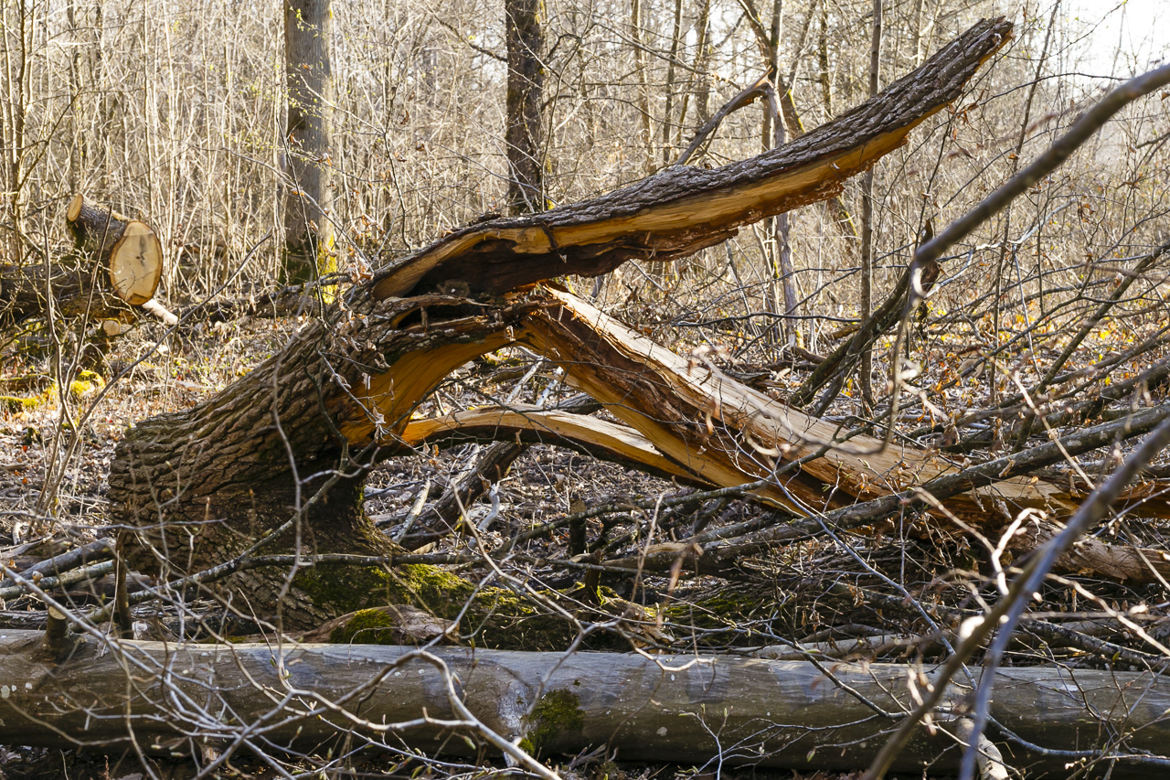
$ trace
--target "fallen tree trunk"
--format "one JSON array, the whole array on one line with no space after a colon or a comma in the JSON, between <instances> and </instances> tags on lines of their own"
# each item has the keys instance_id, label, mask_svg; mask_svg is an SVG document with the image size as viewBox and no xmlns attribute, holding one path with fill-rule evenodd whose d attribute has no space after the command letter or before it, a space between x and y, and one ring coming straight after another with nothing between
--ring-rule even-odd
<instances>
[{"instance_id":1,"label":"fallen tree trunk","mask_svg":"<svg viewBox=\"0 0 1170 780\"><path fill-rule=\"evenodd\" d=\"M839 192L844 180L902 143L910 129L959 96L966 81L1010 36L1011 25L1002 19L980 22L882 94L783 148L715 170L674 168L600 198L528 217L484 222L456 232L356 289L295 336L279 354L215 397L187 411L141 422L120 441L109 478L109 494L122 521L139 532L127 544L136 565L167 575L205 569L228 558L252 551L285 552L299 545L315 552L386 554L392 546L360 512L361 484L367 469L387 454L402 452L400 437L416 405L452 370L469 359L536 334L525 332L543 319L529 317L544 306L567 306L540 294L487 303L444 295L396 297L432 286L475 293L503 293L526 283L566 273L599 274L633 257L673 259L726 239L741 225ZM315 627L326 617L311 594L289 594L286 573L253 571L243 574L232 591L260 615L279 614L293 626ZM664 451L665 456L701 480L723 484L742 482L745 471L732 462L721 463L715 477L690 470L685 453Z\"/></svg>"},{"instance_id":2,"label":"fallen tree trunk","mask_svg":"<svg viewBox=\"0 0 1170 780\"><path fill-rule=\"evenodd\" d=\"M75 241L77 254L56 259L49 265L0 266L0 299L10 323L54 311L57 315L114 318L126 316L132 307L141 307L170 324L175 320L154 298L164 266L161 243L151 228L144 223L86 203L82 195L76 194L66 210L66 224ZM46 295L53 297L51 308Z\"/></svg>"},{"instance_id":3,"label":"fallen tree trunk","mask_svg":"<svg viewBox=\"0 0 1170 780\"><path fill-rule=\"evenodd\" d=\"M218 755L250 745L318 748L338 736L437 752L473 753L487 742L485 728L541 758L577 754L605 745L621 761L662 761L703 766L753 766L846 771L864 768L914 699L910 688L929 682L930 670L911 681L903 664L833 665L720 656L658 656L606 653L533 653L437 648L424 653L413 648L365 645L181 645L84 637L60 665L46 658L42 632L7 630L0 643L0 744L109 747L135 744L153 754L182 755L205 746ZM1067 776L1069 762L1115 772L1147 773L1170 762L1160 754L1170 738L1170 694L1155 673L1032 667L998 670L993 716L1001 730L994 735L1008 765L1028 775ZM954 734L964 726L951 709L940 710L935 728L922 730L897 760L895 771L944 773L955 770L960 752ZM961 684L949 706L957 708L965 688ZM474 744L450 737L465 734Z\"/></svg>"},{"instance_id":4,"label":"fallen tree trunk","mask_svg":"<svg viewBox=\"0 0 1170 780\"><path fill-rule=\"evenodd\" d=\"M317 552L387 554L394 548L361 511L360 496L366 469L392 451L378 443L406 425L413 407L456 367L477 356L509 344L523 313L536 304L523 301L503 307L476 305L462 299L434 295L382 301L352 298L345 312L332 311L327 320L314 320L294 336L282 352L216 396L191 409L139 422L120 443L109 477L110 491L125 521L140 528L126 550L135 566L167 576L198 571L250 550L283 551L301 544ZM314 627L333 615L300 592L282 600L277 597L286 585L284 574L258 570L241 574L235 591L247 598L258 614L275 615L283 604L290 626Z\"/></svg>"},{"instance_id":5,"label":"fallen tree trunk","mask_svg":"<svg viewBox=\"0 0 1170 780\"><path fill-rule=\"evenodd\" d=\"M558 305L543 309L528 319L525 341L561 365L573 383L604 404L611 413L641 433L681 468L710 484L729 486L758 480L797 460L801 463L775 485L759 489L761 498L804 514L846 506L856 501L881 497L959 470L956 466L924 450L903 444L886 446L881 440L863 435L840 441L840 426L800 412L726 376L714 366L694 363L655 343L566 291L550 290ZM1072 505L1067 491L1039 480L1008 478L977 488L950 509L978 521L988 514L980 499L1002 499L1014 505L1066 510Z\"/></svg>"}]
</instances>

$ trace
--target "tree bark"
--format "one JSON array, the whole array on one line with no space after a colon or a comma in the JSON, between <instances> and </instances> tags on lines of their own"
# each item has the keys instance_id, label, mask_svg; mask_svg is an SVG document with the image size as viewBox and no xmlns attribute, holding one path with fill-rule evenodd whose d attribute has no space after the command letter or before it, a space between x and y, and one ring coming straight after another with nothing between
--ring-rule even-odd
<instances>
[{"instance_id":1,"label":"tree bark","mask_svg":"<svg viewBox=\"0 0 1170 780\"><path fill-rule=\"evenodd\" d=\"M505 19L508 73L507 79L505 140L509 170L507 199L509 212L514 215L543 211L545 203L543 181L544 155L542 110L544 72L541 58L543 54L542 0L505 0Z\"/></svg>"},{"instance_id":2,"label":"tree bark","mask_svg":"<svg viewBox=\"0 0 1170 780\"><path fill-rule=\"evenodd\" d=\"M439 295L377 301L359 291L342 312L331 308L328 318L306 324L280 353L213 398L189 410L159 416L137 424L119 444L109 478L109 496L118 504L121 518L138 529L127 551L135 566L167 576L200 570L252 549L385 554L392 547L360 511L361 485L367 468L398 445L394 435L404 427L413 408L448 373L466 361L511 342L510 331L529 304L490 308ZM242 577L257 610L266 615L278 611L281 575L259 572ZM283 602L290 625L313 625L323 617L310 603L291 599Z\"/></svg>"},{"instance_id":3,"label":"tree bark","mask_svg":"<svg viewBox=\"0 0 1170 780\"><path fill-rule=\"evenodd\" d=\"M422 652L413 648L372 645L192 645L114 641L86 636L67 648L60 663L47 656L42 632L7 630L0 642L0 743L62 747L77 744L107 749L135 744L151 754L173 755L224 744L245 733L271 747L316 748L341 733L377 741L398 739L427 752L466 754L483 749L485 728L541 758L577 754L605 745L621 761L847 771L865 767L913 701L905 664L824 664L719 656L654 656L606 653L525 653L444 647ZM1084 758L1122 755L1110 772L1149 777L1142 752L1157 762L1170 736L1170 698L1157 673L1030 667L998 670L992 715L1000 725L1032 745L1005 740L998 745L1009 765L1031 776L1067 776L1068 753L1043 751L1084 751ZM932 729L923 728L896 761L894 771L948 773L956 768L960 753L955 736L963 725L944 709ZM964 684L951 694L950 711L960 708ZM472 744L451 737L452 731L472 737Z\"/></svg>"},{"instance_id":4,"label":"tree bark","mask_svg":"<svg viewBox=\"0 0 1170 780\"><path fill-rule=\"evenodd\" d=\"M306 282L335 269L333 231L330 214L332 204L331 169L330 113L333 100L333 80L330 55L332 28L331 0L286 0L284 7L285 72L287 95L284 168L287 179L284 200L285 253L284 266L286 281L290 283Z\"/></svg>"}]
</instances>

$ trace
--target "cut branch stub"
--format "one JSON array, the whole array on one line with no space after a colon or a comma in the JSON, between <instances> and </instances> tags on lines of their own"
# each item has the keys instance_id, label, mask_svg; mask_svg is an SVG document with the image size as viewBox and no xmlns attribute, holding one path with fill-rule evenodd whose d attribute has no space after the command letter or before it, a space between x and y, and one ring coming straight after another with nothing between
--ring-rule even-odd
<instances>
[{"instance_id":1,"label":"cut branch stub","mask_svg":"<svg viewBox=\"0 0 1170 780\"><path fill-rule=\"evenodd\" d=\"M474 292L500 293L526 284L566 274L599 275L631 259L665 261L690 254L728 239L742 225L838 194L848 177L869 168L875 161L904 142L909 130L958 97L977 68L1010 37L1012 25L1001 18L981 21L937 53L922 66L889 86L885 91L833 121L760 156L712 170L676 166L598 198L526 217L492 219L462 228L385 271L373 284L376 297L404 296L416 288L428 289L456 279Z\"/></svg>"},{"instance_id":2,"label":"cut branch stub","mask_svg":"<svg viewBox=\"0 0 1170 780\"><path fill-rule=\"evenodd\" d=\"M87 204L79 192L71 201L66 213L66 221L79 248L83 251L95 255L105 266L114 292L126 303L136 306L144 304L153 297L161 278L163 259L161 243L152 229L145 223Z\"/></svg>"}]
</instances>

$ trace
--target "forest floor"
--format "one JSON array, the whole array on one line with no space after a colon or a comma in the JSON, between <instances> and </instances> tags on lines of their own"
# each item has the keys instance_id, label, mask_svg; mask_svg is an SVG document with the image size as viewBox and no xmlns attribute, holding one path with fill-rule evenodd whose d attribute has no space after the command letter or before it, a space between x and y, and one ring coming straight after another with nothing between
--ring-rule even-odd
<instances>
[{"instance_id":1,"label":"forest floor","mask_svg":"<svg viewBox=\"0 0 1170 780\"><path fill-rule=\"evenodd\" d=\"M616 596L651 608L676 607L664 629L633 643L685 652L700 650L755 654L768 647L773 658L814 649L824 657L858 661L938 660L963 617L978 613L996 596L995 573L987 541L935 526L882 524L847 538L824 537L752 555L727 577L607 576L602 583ZM16 570L113 533L104 486L116 443L131 425L146 417L191 406L213 395L278 349L296 323L255 318L169 334L153 323L114 343L93 374L77 374L66 338L57 358L11 359L0 372L5 398L0 409L0 556ZM418 552L468 554L478 543L492 547L565 514L616 504L586 521L589 546L605 543L607 556L635 555L649 544L686 539L699 527L729 526L768 511L739 498L709 499L696 506L659 510L653 502L695 490L553 446L531 446L496 489L467 509L465 522L478 526L474 535L421 516L406 529L402 523L425 486L431 500L474 463L484 444L468 444L391 459L378 466L367 482L365 509L386 532ZM1157 640L1170 635L1164 592L1160 585L1134 585L1095 579L1070 588L1056 583L1045 592L1045 616L1111 642L1135 645L1126 615ZM442 412L500 398L555 401L572 395L548 369L529 375L533 356L513 349L502 360L479 360L455 373L428 401L422 413ZM106 756L26 748L0 753L0 777L54 777L64 761L70 777L131 778L142 769ZM508 575L541 588L568 589L580 580L580 570L569 565L569 531L560 528L534 537L506 564ZM1084 667L1133 668L1122 660L1051 642L1051 634L1033 633L1026 622L1004 664L1058 663ZM710 768L615 766L594 756L561 766L567 777L708 777ZM44 626L44 605L28 594L9 599L0 612L0 629ZM111 573L64 588L62 598L81 608L108 600L114 591ZM176 605L152 603L135 609L154 638L180 639L166 619ZM730 368L763 377L762 386L781 397L802 375L788 368L757 371L739 363ZM723 771L723 777L799 777L822 780L843 775ZM161 777L182 777L188 766L159 764L150 771ZM1145 527L1145 544L1165 544L1165 526ZM486 565L459 565L459 574L473 579L490 573ZM363 758L354 765L355 775L383 771ZM78 376L66 386L64 404L52 376ZM243 761L236 776L267 776ZM733 619L719 613L717 604L735 605ZM843 414L855 403L846 396L834 411ZM622 503L650 499L651 509ZM689 620L677 617L690 604ZM411 774L404 765L392 773Z\"/></svg>"}]
</instances>

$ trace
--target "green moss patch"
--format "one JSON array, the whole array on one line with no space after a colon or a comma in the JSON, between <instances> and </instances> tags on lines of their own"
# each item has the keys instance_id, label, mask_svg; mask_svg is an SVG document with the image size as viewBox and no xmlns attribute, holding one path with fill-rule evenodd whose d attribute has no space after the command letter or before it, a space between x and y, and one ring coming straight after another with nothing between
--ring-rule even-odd
<instances>
[{"instance_id":1,"label":"green moss patch","mask_svg":"<svg viewBox=\"0 0 1170 780\"><path fill-rule=\"evenodd\" d=\"M558 739L566 734L575 735L580 733L584 726L584 713L580 706L578 697L567 690L559 689L548 692L540 698L527 717L528 730L521 743L521 747L533 755L539 755L555 744Z\"/></svg>"},{"instance_id":2,"label":"green moss patch","mask_svg":"<svg viewBox=\"0 0 1170 780\"><path fill-rule=\"evenodd\" d=\"M458 634L462 641L479 646L505 649L562 650L576 635L575 625L559 616L541 613L533 603L504 588L485 588L477 592L473 584L437 566L424 564L405 564L391 568L337 564L323 564L299 571L293 582L318 608L338 615L377 608L389 604L407 604L448 620L460 619ZM359 629L340 632L332 641L345 641L355 635ZM356 641L367 641L362 634ZM372 615L364 620L377 620Z\"/></svg>"}]
</instances>

